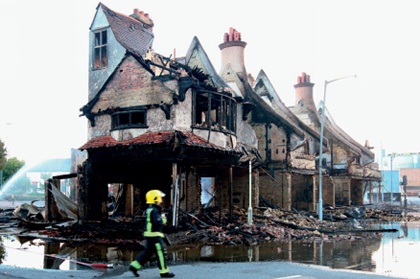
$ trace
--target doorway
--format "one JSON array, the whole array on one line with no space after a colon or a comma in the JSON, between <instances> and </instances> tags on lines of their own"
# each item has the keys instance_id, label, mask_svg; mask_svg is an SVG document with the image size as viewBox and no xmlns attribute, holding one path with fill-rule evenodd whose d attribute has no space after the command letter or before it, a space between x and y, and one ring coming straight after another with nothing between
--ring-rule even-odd
<instances>
[{"instance_id":1,"label":"doorway","mask_svg":"<svg viewBox=\"0 0 420 279\"><path fill-rule=\"evenodd\" d=\"M214 200L216 192L215 189L215 177L202 177L200 178L201 188L201 206L204 208L210 207L214 205Z\"/></svg>"}]
</instances>

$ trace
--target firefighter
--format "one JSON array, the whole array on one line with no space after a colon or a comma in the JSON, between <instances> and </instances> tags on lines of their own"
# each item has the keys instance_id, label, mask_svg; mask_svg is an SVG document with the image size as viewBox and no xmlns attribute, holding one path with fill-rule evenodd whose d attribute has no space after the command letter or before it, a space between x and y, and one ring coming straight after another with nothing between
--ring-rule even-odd
<instances>
[{"instance_id":1,"label":"firefighter","mask_svg":"<svg viewBox=\"0 0 420 279\"><path fill-rule=\"evenodd\" d=\"M134 276L139 277L138 271L153 254L156 254L160 277L167 278L173 277L176 275L170 272L165 262L165 255L166 253L164 243L164 235L161 228L166 224L166 217L161 213L162 209L161 205L162 203L162 199L166 195L159 190L151 190L146 193L146 202L149 206L146 212L146 225L144 233L144 236L146 240L146 247L141 253L136 256L134 261L131 262L129 270L133 272Z\"/></svg>"}]
</instances>

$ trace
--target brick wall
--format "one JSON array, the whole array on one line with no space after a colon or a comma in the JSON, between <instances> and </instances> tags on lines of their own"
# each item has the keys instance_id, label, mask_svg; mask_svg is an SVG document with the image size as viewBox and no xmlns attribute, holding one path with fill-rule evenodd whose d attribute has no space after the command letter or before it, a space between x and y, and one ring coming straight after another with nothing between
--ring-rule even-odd
<instances>
[{"instance_id":1,"label":"brick wall","mask_svg":"<svg viewBox=\"0 0 420 279\"><path fill-rule=\"evenodd\" d=\"M152 75L142 67L139 64L135 59L130 56L120 65L108 82L100 96L98 101L92 109L92 112L96 112L99 110L105 110L111 107L126 107L146 105L158 105L162 103L169 104L173 104L172 96L173 90L171 90L158 80L151 80Z\"/></svg>"},{"instance_id":2,"label":"brick wall","mask_svg":"<svg viewBox=\"0 0 420 279\"><path fill-rule=\"evenodd\" d=\"M249 206L249 169L241 169L235 168L233 171L233 205L242 208L247 209ZM258 198L260 193L257 191L257 187L260 182L259 179L256 179L258 175L257 176L255 170L252 175L252 187L251 185L253 207L258 206ZM228 189L229 188L225 187L223 194L224 199L223 204L224 206L228 206ZM225 184L228 185L228 183Z\"/></svg>"},{"instance_id":3,"label":"brick wall","mask_svg":"<svg viewBox=\"0 0 420 279\"><path fill-rule=\"evenodd\" d=\"M266 160L267 158L267 149L265 131L266 129L264 124L256 124L252 126L256 134L258 143L258 149L262 158L262 160Z\"/></svg>"},{"instance_id":4,"label":"brick wall","mask_svg":"<svg viewBox=\"0 0 420 279\"><path fill-rule=\"evenodd\" d=\"M281 207L285 206L283 198L283 189L287 182L283 181L283 177L280 171L274 172L274 176L275 182L272 177L266 173L262 172L260 174L259 181L260 183L259 188L259 192L261 196L266 200L274 205L277 205Z\"/></svg>"},{"instance_id":5,"label":"brick wall","mask_svg":"<svg viewBox=\"0 0 420 279\"><path fill-rule=\"evenodd\" d=\"M407 177L407 195L410 196L418 196L420 193L420 189L419 191L420 185L420 168L401 168L400 171L400 176L401 180L404 175L408 176Z\"/></svg>"},{"instance_id":6,"label":"brick wall","mask_svg":"<svg viewBox=\"0 0 420 279\"><path fill-rule=\"evenodd\" d=\"M284 160L286 159L286 155L287 139L284 130L272 124L270 129L269 130L269 140L271 155L271 159L277 161Z\"/></svg>"},{"instance_id":7,"label":"brick wall","mask_svg":"<svg viewBox=\"0 0 420 279\"><path fill-rule=\"evenodd\" d=\"M201 204L200 196L201 194L201 189L199 177L193 169L190 169L187 173L185 177L185 186L186 186L183 192L183 195L179 198L181 198L180 204L182 208L188 211L195 209L200 208Z\"/></svg>"},{"instance_id":8,"label":"brick wall","mask_svg":"<svg viewBox=\"0 0 420 279\"><path fill-rule=\"evenodd\" d=\"M259 193L266 200L274 205L280 206L281 208L289 210L293 208L303 210L314 210L314 192L313 188L314 188L313 176L286 172L279 170L273 172L273 178L264 173L260 173Z\"/></svg>"},{"instance_id":9,"label":"brick wall","mask_svg":"<svg viewBox=\"0 0 420 279\"><path fill-rule=\"evenodd\" d=\"M332 206L335 206L335 193L333 185L332 178L329 176L325 176L324 174L322 182L323 185L322 190L323 204L328 204ZM318 197L318 193L317 192L316 197Z\"/></svg>"},{"instance_id":10,"label":"brick wall","mask_svg":"<svg viewBox=\"0 0 420 279\"><path fill-rule=\"evenodd\" d=\"M292 188L291 186L292 192L292 208L300 210L313 210L314 201L313 200L313 186L314 188L313 182L313 178L309 175L305 175L294 173L291 178L292 184Z\"/></svg>"}]
</instances>

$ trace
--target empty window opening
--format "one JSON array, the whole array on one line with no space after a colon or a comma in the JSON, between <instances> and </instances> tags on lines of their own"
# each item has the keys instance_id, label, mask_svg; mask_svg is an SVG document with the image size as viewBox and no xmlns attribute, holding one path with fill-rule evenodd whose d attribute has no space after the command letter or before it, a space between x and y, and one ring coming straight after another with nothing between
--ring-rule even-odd
<instances>
[{"instance_id":1,"label":"empty window opening","mask_svg":"<svg viewBox=\"0 0 420 279\"><path fill-rule=\"evenodd\" d=\"M196 128L200 128L200 127L208 129L209 127L213 130L236 133L236 101L230 97L219 93L206 91L198 91L194 96L194 107L193 124Z\"/></svg>"},{"instance_id":2,"label":"empty window opening","mask_svg":"<svg viewBox=\"0 0 420 279\"><path fill-rule=\"evenodd\" d=\"M200 181L201 183L201 204L203 208L209 207L214 205L215 195L216 194L215 187L215 178L213 177L201 177Z\"/></svg>"},{"instance_id":3,"label":"empty window opening","mask_svg":"<svg viewBox=\"0 0 420 279\"><path fill-rule=\"evenodd\" d=\"M117 183L111 183L107 185L108 189L107 208L109 217L114 217L123 213L123 206L125 202L124 199L123 195L124 193L124 189L123 184Z\"/></svg>"}]
</instances>

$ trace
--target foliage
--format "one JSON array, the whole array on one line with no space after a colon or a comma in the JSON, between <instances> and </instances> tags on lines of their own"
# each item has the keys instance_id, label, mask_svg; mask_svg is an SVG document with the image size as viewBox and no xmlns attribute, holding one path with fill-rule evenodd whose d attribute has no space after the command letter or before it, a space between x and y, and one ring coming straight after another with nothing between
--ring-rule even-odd
<instances>
[{"instance_id":1,"label":"foliage","mask_svg":"<svg viewBox=\"0 0 420 279\"><path fill-rule=\"evenodd\" d=\"M5 258L6 254L6 253L5 249L3 245L0 245L0 264L2 264ZM1 244L3 244L2 242Z\"/></svg>"},{"instance_id":2,"label":"foliage","mask_svg":"<svg viewBox=\"0 0 420 279\"><path fill-rule=\"evenodd\" d=\"M0 170L3 170L5 167L7 160L7 150L3 141L1 139L0 141Z\"/></svg>"},{"instance_id":3,"label":"foliage","mask_svg":"<svg viewBox=\"0 0 420 279\"><path fill-rule=\"evenodd\" d=\"M24 166L25 162L17 159L18 158L14 157L7 160L5 166L3 173L4 181L6 181L15 174L18 170Z\"/></svg>"}]
</instances>

